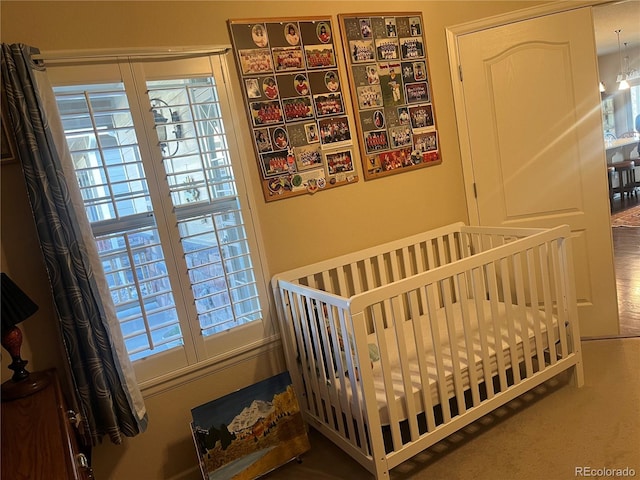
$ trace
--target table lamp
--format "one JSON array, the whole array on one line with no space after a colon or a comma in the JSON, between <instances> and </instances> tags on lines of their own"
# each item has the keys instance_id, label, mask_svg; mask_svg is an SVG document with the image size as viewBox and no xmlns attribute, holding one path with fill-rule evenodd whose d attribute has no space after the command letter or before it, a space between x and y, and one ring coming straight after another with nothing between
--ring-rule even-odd
<instances>
[{"instance_id":1,"label":"table lamp","mask_svg":"<svg viewBox=\"0 0 640 480\"><path fill-rule=\"evenodd\" d=\"M15 371L11 379L3 383L1 393L3 401L27 396L41 389L48 384L48 375L39 373L30 374L25 368L27 361L21 358L22 332L17 325L31 316L38 310L38 306L4 273L0 273L1 279L0 289L1 299L1 311L0 315L1 329L0 343L10 354L12 361L8 368Z\"/></svg>"}]
</instances>

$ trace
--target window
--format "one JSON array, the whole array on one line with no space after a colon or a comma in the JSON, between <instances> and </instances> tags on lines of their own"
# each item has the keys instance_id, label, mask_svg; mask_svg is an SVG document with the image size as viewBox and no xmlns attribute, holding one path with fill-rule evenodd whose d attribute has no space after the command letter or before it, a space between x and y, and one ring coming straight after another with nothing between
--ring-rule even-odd
<instances>
[{"instance_id":1,"label":"window","mask_svg":"<svg viewBox=\"0 0 640 480\"><path fill-rule=\"evenodd\" d=\"M249 210L243 203L244 184L237 173L237 142L227 125L231 124L229 102L223 79L225 59L207 56L188 59L138 62L125 60L98 65L55 65L48 68L77 180L96 243L126 347L141 382L198 364L234 354L265 341L269 328L264 313L264 282Z\"/></svg>"},{"instance_id":2,"label":"window","mask_svg":"<svg viewBox=\"0 0 640 480\"><path fill-rule=\"evenodd\" d=\"M631 123L631 128L628 130L636 130L635 125L636 119L640 114L640 82L636 81L637 82L632 83L630 88L631 108L631 114L632 118ZM638 153L640 154L640 150Z\"/></svg>"}]
</instances>

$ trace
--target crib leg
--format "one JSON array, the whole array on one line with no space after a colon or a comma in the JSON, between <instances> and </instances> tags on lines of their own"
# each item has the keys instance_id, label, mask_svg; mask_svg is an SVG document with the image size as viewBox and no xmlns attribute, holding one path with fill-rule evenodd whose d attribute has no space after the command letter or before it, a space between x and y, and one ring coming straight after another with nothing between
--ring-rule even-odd
<instances>
[{"instance_id":1,"label":"crib leg","mask_svg":"<svg viewBox=\"0 0 640 480\"><path fill-rule=\"evenodd\" d=\"M584 375L582 359L581 354L577 363L573 367L571 379L571 383L578 388L584 386Z\"/></svg>"}]
</instances>

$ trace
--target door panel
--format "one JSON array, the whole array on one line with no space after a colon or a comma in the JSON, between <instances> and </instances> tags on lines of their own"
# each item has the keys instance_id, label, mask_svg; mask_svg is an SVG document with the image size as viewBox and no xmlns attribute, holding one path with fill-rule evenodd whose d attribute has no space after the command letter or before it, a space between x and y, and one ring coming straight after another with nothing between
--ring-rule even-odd
<instances>
[{"instance_id":1,"label":"door panel","mask_svg":"<svg viewBox=\"0 0 640 480\"><path fill-rule=\"evenodd\" d=\"M565 212L582 210L578 196L570 194L580 188L576 165L572 162L563 161L563 157L576 158L576 132L571 128L574 123L571 89L571 79L568 62L568 45L536 42L530 42L508 48L496 57L485 61L484 67L489 83L489 108L500 136L496 145L497 174L502 181L496 185L495 194L501 196L499 203L504 209L502 221L507 222ZM539 65L547 66L550 74L539 78ZM494 201L490 195L482 195L481 201ZM559 172L558 162L562 162L564 168ZM556 132L563 132L566 136L558 137ZM483 208L482 212L491 212L491 209ZM483 169L482 175L492 173ZM488 220L494 220L493 214Z\"/></svg>"},{"instance_id":2,"label":"door panel","mask_svg":"<svg viewBox=\"0 0 640 480\"><path fill-rule=\"evenodd\" d=\"M472 174L464 177L474 181L478 199L470 199L472 213L477 208L479 224L528 227L551 227L561 224L569 224L573 234L574 265L582 336L618 334L618 322L607 182L592 18L588 7L508 24L457 37L458 54L463 76L464 118L460 124L468 137L470 158L464 159L465 168L472 168Z\"/></svg>"}]
</instances>

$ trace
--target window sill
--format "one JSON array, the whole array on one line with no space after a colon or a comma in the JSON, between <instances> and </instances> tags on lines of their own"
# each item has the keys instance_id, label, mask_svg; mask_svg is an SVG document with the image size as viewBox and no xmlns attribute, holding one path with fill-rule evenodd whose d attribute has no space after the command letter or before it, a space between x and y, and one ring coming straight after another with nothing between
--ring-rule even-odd
<instances>
[{"instance_id":1,"label":"window sill","mask_svg":"<svg viewBox=\"0 0 640 480\"><path fill-rule=\"evenodd\" d=\"M237 349L206 360L197 364L186 367L171 373L140 383L140 389L144 398L149 398L180 386L203 378L235 364L241 363L255 357L270 351L277 350L283 356L282 347L279 334L269 337Z\"/></svg>"}]
</instances>

